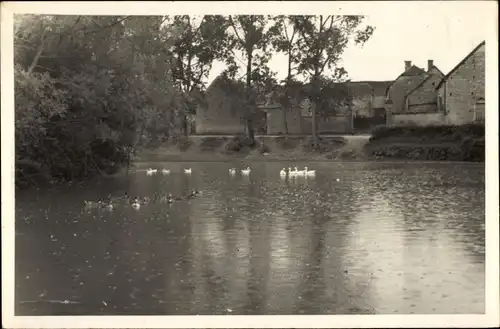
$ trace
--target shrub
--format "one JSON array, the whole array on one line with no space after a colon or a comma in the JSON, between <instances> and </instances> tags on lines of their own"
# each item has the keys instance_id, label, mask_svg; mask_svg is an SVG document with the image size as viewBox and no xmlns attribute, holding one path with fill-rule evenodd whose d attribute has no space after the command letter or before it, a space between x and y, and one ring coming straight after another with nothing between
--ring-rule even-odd
<instances>
[{"instance_id":1,"label":"shrub","mask_svg":"<svg viewBox=\"0 0 500 329\"><path fill-rule=\"evenodd\" d=\"M230 141L226 144L225 148L227 152L232 153L240 152L241 151L250 149L254 147L255 147L255 142L252 143L248 138L241 136L236 136L229 140Z\"/></svg>"},{"instance_id":2,"label":"shrub","mask_svg":"<svg viewBox=\"0 0 500 329\"><path fill-rule=\"evenodd\" d=\"M455 141L463 139L465 136L469 136L473 138L479 138L484 136L484 130L485 126L482 124L466 124L464 125L441 125L419 126L408 125L404 126L377 126L372 132L371 141L379 140L392 137L419 138L425 140L453 140Z\"/></svg>"},{"instance_id":3,"label":"shrub","mask_svg":"<svg viewBox=\"0 0 500 329\"><path fill-rule=\"evenodd\" d=\"M228 138L222 137L206 137L201 140L200 147L201 151L211 151L218 148L222 146L227 139Z\"/></svg>"},{"instance_id":4,"label":"shrub","mask_svg":"<svg viewBox=\"0 0 500 329\"><path fill-rule=\"evenodd\" d=\"M284 136L285 137L280 137L276 138L276 143L281 149L288 150L296 148L300 143L301 142L301 138L296 137Z\"/></svg>"}]
</instances>

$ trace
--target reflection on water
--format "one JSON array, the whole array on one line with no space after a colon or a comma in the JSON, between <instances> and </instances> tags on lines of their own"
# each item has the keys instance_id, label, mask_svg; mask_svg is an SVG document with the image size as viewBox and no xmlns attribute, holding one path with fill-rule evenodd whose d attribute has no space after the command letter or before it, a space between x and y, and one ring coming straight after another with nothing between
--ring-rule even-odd
<instances>
[{"instance_id":1,"label":"reflection on water","mask_svg":"<svg viewBox=\"0 0 500 329\"><path fill-rule=\"evenodd\" d=\"M231 163L211 163L189 164L194 170L191 176L183 174L184 163L145 164L132 174L82 186L70 186L51 191L19 193L16 198L16 315L99 314L296 314L484 313L484 167L475 165L437 164L315 163L316 178L281 179L279 175L283 163L253 163L250 177L228 176ZM202 195L168 204L154 201L135 210L126 204L117 204L113 212L96 209L88 212L82 208L84 200L95 200L108 195L121 196L187 195L193 189L201 190ZM171 175L145 176L144 167L172 168Z\"/></svg>"}]
</instances>

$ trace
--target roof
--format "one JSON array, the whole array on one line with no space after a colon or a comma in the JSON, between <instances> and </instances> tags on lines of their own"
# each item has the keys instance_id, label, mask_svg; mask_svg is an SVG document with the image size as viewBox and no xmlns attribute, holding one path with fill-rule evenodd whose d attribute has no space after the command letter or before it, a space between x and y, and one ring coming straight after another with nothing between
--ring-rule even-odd
<instances>
[{"instance_id":1,"label":"roof","mask_svg":"<svg viewBox=\"0 0 500 329\"><path fill-rule=\"evenodd\" d=\"M441 82L436 86L436 89L438 89L442 84L444 82L463 64L475 53L483 46L485 45L485 41L483 41L478 45L453 68L447 75L445 75Z\"/></svg>"},{"instance_id":2,"label":"roof","mask_svg":"<svg viewBox=\"0 0 500 329\"><path fill-rule=\"evenodd\" d=\"M353 90L357 94L371 93L373 92L375 96L376 95L385 96L385 90L388 85L392 83L392 81L352 81L347 83L350 88L353 88Z\"/></svg>"},{"instance_id":3,"label":"roof","mask_svg":"<svg viewBox=\"0 0 500 329\"><path fill-rule=\"evenodd\" d=\"M407 70L406 70L402 73L386 87L385 92L385 94L387 94L390 88L400 77L405 76L418 76L426 73L425 70L422 69L414 65L413 65Z\"/></svg>"},{"instance_id":4,"label":"roof","mask_svg":"<svg viewBox=\"0 0 500 329\"><path fill-rule=\"evenodd\" d=\"M405 96L405 99L411 94L419 88L434 75L431 74L428 76L419 83L413 88L408 91ZM441 75L442 78L444 75L437 67L433 66L433 68L437 69L437 70Z\"/></svg>"}]
</instances>

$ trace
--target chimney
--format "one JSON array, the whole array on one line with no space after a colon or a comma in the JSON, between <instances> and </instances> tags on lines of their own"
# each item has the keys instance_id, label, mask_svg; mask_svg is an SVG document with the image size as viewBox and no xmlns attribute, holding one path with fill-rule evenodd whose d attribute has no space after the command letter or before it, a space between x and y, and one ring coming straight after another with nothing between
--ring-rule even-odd
<instances>
[{"instance_id":1,"label":"chimney","mask_svg":"<svg viewBox=\"0 0 500 329\"><path fill-rule=\"evenodd\" d=\"M405 61L405 71L409 70L411 66L411 61Z\"/></svg>"},{"instance_id":2,"label":"chimney","mask_svg":"<svg viewBox=\"0 0 500 329\"><path fill-rule=\"evenodd\" d=\"M433 60L428 60L428 72L433 68L434 64L433 65Z\"/></svg>"}]
</instances>

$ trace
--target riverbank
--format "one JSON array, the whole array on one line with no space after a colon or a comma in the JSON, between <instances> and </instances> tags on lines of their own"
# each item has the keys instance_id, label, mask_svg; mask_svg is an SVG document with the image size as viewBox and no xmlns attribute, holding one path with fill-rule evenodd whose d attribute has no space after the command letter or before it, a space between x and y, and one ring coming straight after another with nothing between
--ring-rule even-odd
<instances>
[{"instance_id":1,"label":"riverbank","mask_svg":"<svg viewBox=\"0 0 500 329\"><path fill-rule=\"evenodd\" d=\"M255 145L251 147L243 136L190 136L179 141L166 143L158 147L140 150L134 160L139 162L150 161L197 161L201 162L210 161L232 161L236 160L255 161L388 161L473 162L484 162L485 150L484 125L476 124L457 126L433 126L419 127L415 126L399 127L380 127L374 130L372 136L352 136L348 135L340 136L321 136L318 146L314 148L311 136L257 136Z\"/></svg>"},{"instance_id":2,"label":"riverbank","mask_svg":"<svg viewBox=\"0 0 500 329\"><path fill-rule=\"evenodd\" d=\"M475 162L484 162L485 156L485 127L481 124L469 124L457 126L450 125L444 126L433 126L419 127L415 126L399 127L381 127L373 131L370 141L363 146L368 157L379 159L393 159L425 161L452 161Z\"/></svg>"},{"instance_id":3,"label":"riverbank","mask_svg":"<svg viewBox=\"0 0 500 329\"><path fill-rule=\"evenodd\" d=\"M145 149L138 153L134 161L232 161L236 160L263 161L316 161L339 160L367 160L363 146L368 142L369 136L322 136L319 140L318 146L314 147L312 138L308 136L259 136L256 140L256 144L252 148L244 137L219 136L215 137L209 136L203 137L193 136L176 143L169 143L153 149Z\"/></svg>"}]
</instances>

